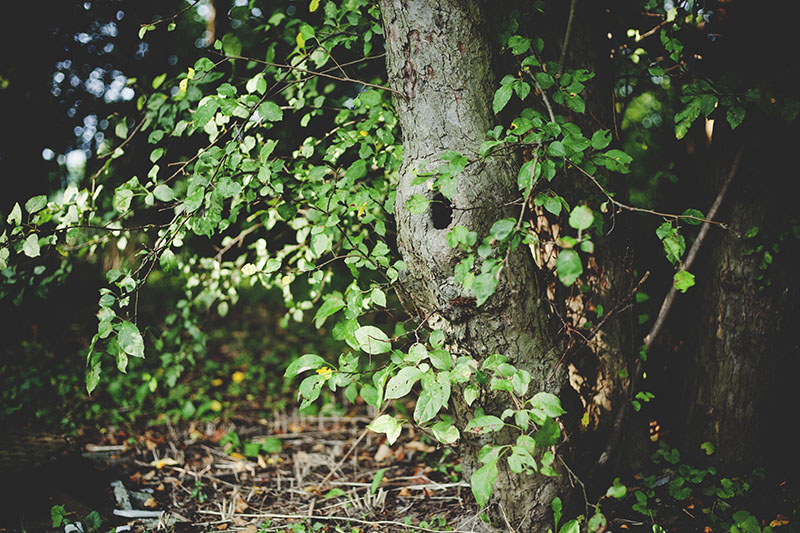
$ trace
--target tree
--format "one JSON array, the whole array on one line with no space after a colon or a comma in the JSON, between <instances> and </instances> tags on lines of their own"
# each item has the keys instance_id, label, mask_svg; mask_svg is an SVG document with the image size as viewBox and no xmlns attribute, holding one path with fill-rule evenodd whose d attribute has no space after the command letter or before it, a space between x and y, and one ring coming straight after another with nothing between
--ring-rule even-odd
<instances>
[{"instance_id":1,"label":"tree","mask_svg":"<svg viewBox=\"0 0 800 533\"><path fill-rule=\"evenodd\" d=\"M51 266L42 263L77 246L139 242L142 255L106 272L109 286L100 289L98 328L87 354L87 388L90 393L100 384L103 363L112 360L121 371L152 348L175 352L175 369L204 350L199 313L213 307L223 316L244 288L255 283L280 292L288 309L283 322L309 319L341 343L340 353L305 354L289 365L286 377L300 377L301 408L317 400L325 389L371 405L376 416L370 427L393 444L407 419L391 409L392 402L412 395L417 400L410 421L446 445L457 445L476 499L496 525L534 531L547 529L555 496L572 502L571 477L596 472L595 491L608 487L608 472L631 445L623 442L629 406L638 411L652 396L641 383L646 349L640 352L630 310L647 273L634 273L632 214L655 218L657 238L668 261L664 275L681 292L694 285L685 259L687 226L711 222L682 201L674 214L630 204L626 193L637 185L619 178L630 171L632 143L620 136L616 113L644 106L644 95L659 102L675 99L675 136L683 139L699 118L723 116L734 130L756 98L740 89L724 91L725 82L687 80L678 96L667 69L689 70L691 32L700 27L703 13L692 3L667 9L648 3L659 24L644 32L621 37L630 26L644 24L639 10L607 12L572 2L568 10L538 2L495 16L483 1L322 1L312 0L301 18L235 4L216 28L229 28L200 59L187 61L179 76L155 75L137 101L139 116L116 119L118 139L100 148L105 159L91 181L52 197L38 195L11 207L0 241L0 265L6 270L2 296L21 296L18 279L34 280ZM136 300L151 271L159 269L186 282L172 328L191 332L191 342L137 322ZM139 139L150 163L146 176L127 174L121 158ZM139 38L169 30L183 12L142 25ZM623 58L615 65L605 60L604 46ZM648 270L655 261L650 255L639 264Z\"/></svg>"}]
</instances>

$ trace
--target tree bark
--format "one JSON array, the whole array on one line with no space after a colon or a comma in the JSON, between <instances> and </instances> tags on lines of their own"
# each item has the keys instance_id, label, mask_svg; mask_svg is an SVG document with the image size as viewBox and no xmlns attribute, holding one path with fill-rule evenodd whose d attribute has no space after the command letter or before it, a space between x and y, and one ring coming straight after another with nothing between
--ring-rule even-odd
<instances>
[{"instance_id":1,"label":"tree bark","mask_svg":"<svg viewBox=\"0 0 800 533\"><path fill-rule=\"evenodd\" d=\"M492 157L481 165L470 165L458 178L458 189L451 203L445 201L444 214L433 211L411 215L405 202L416 193L435 198L427 185L411 185L418 172L435 168L444 150L457 150L473 161L493 121L490 108L496 80L492 72L490 48L484 29L485 16L476 0L383 0L381 4L387 53L387 67L390 84L405 96L395 101L403 135L404 160L397 188L395 214L398 227L398 244L408 268L401 283L431 327L441 328L448 337L448 347L454 355L469 355L479 361L495 353L505 354L516 367L528 369L533 379L529 391L559 392L564 369L556 371L562 348L546 307L536 290L533 260L521 249L510 255L494 295L479 308L454 305L455 298L470 296L452 277L463 252L449 247L445 236L457 224L477 232L480 241L497 219L518 215L505 205L519 196L516 184L516 163L511 156ZM543 530L551 518L549 504L553 497L567 494L566 476L553 477L516 475L502 459L495 494L489 509L493 522L529 531ZM463 432L459 447L466 475L478 467L477 455L485 440ZM462 430L471 411L460 398L459 391L454 391L453 414ZM506 405L495 397L477 400L488 414L500 415ZM493 444L509 444L512 434L492 434Z\"/></svg>"},{"instance_id":2,"label":"tree bark","mask_svg":"<svg viewBox=\"0 0 800 533\"><path fill-rule=\"evenodd\" d=\"M790 139L796 138L785 125L759 123L734 137L715 134L713 151L720 176L714 182L717 186L739 145L746 146L740 170L732 183L721 217L739 234L745 234L754 226L759 227L758 236L746 238L731 232L715 231L707 244L708 260L698 270L699 307L694 323L694 342L683 369L683 424L680 428L685 449L697 455L701 443L711 442L716 450L711 459L729 469L747 471L756 466L776 466L784 473L789 466L797 470L796 449L789 449L788 440L770 437L784 432L788 414L795 412L799 404L792 383L800 369L797 332L800 327L800 288L796 277L800 267L800 248L791 219L796 213L793 196L785 194L785 181L792 171Z\"/></svg>"}]
</instances>

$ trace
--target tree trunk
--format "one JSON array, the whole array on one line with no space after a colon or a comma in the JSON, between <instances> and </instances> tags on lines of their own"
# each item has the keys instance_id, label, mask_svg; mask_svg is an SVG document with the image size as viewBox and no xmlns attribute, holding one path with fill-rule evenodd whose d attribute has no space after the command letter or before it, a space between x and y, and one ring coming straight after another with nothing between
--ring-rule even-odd
<instances>
[{"instance_id":1,"label":"tree trunk","mask_svg":"<svg viewBox=\"0 0 800 533\"><path fill-rule=\"evenodd\" d=\"M798 403L792 382L800 369L797 332L800 327L800 292L796 275L800 268L800 248L798 242L795 198L785 192L786 181L793 171L791 139L797 139L785 125L762 123L753 128L751 123L745 138L723 138L724 132L714 138L716 160L724 175L738 146L746 146L739 172L735 175L720 217L738 233L715 231L705 246L708 259L697 272L700 303L695 321L694 348L688 356L683 372L684 425L681 429L685 448L696 454L701 443L711 442L715 449L712 459L722 465L736 470L768 465L778 466L784 473L790 462L797 468L796 449L780 449L789 445L788 440L772 438L773 434L785 434L788 414L796 412ZM747 238L747 231L758 226L758 235ZM714 180L718 186L724 176Z\"/></svg>"},{"instance_id":2,"label":"tree trunk","mask_svg":"<svg viewBox=\"0 0 800 533\"><path fill-rule=\"evenodd\" d=\"M444 150L457 150L474 161L478 147L493 123L490 109L496 81L492 73L490 47L484 31L485 16L476 0L383 0L381 4L387 53L387 67L390 83L405 96L395 101L403 135L404 160L399 179L395 207L399 246L408 267L402 284L430 326L440 328L446 333L451 354L473 356L478 362L495 353L506 354L514 365L532 373L531 393L545 390L558 393L564 372L557 365L562 349L547 309L536 290L533 260L522 248L510 255L494 295L480 307L458 306L456 298L470 296L453 280L454 268L464 253L447 245L446 234L458 224L478 233L479 242L497 219L517 215L505 205L519 196L516 184L516 162L509 156L492 157L482 165L471 165L458 177L458 189L451 204L442 198L435 208L421 214L411 214L406 207L407 199L416 194L435 197L425 184L411 185L418 172L435 168ZM544 530L551 517L549 504L553 497L567 493L565 476L550 478L539 475L528 476L513 474L502 460L490 514L495 522L528 531ZM478 466L477 456L484 439L463 432L459 446L466 475ZM470 410L460 398L459 391L454 391L452 412L462 430ZM488 414L500 415L506 405L491 397L478 400ZM491 434L495 444L509 443L511 434Z\"/></svg>"}]
</instances>

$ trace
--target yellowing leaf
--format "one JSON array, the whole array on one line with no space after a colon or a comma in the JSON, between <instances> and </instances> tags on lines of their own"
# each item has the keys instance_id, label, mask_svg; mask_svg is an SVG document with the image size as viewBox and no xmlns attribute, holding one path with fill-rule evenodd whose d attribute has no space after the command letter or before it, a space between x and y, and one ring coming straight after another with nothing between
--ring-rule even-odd
<instances>
[{"instance_id":1,"label":"yellowing leaf","mask_svg":"<svg viewBox=\"0 0 800 533\"><path fill-rule=\"evenodd\" d=\"M298 47L303 48L305 47L305 39L300 31L297 35L296 40Z\"/></svg>"},{"instance_id":2,"label":"yellowing leaf","mask_svg":"<svg viewBox=\"0 0 800 533\"><path fill-rule=\"evenodd\" d=\"M210 404L209 406L211 410L215 412L219 412L221 411L223 407L221 403L217 400L213 400Z\"/></svg>"},{"instance_id":3,"label":"yellowing leaf","mask_svg":"<svg viewBox=\"0 0 800 533\"><path fill-rule=\"evenodd\" d=\"M309 5L309 12L313 12L317 10L319 6L320 2L319 0L311 0L311 1Z\"/></svg>"},{"instance_id":4,"label":"yellowing leaf","mask_svg":"<svg viewBox=\"0 0 800 533\"><path fill-rule=\"evenodd\" d=\"M241 371L237 371L232 374L232 378L233 382L237 384L241 383L244 379L245 378L245 374Z\"/></svg>"},{"instance_id":5,"label":"yellowing leaf","mask_svg":"<svg viewBox=\"0 0 800 533\"><path fill-rule=\"evenodd\" d=\"M230 454L230 457L235 459L242 460L246 460L245 456L240 453L236 452L234 452Z\"/></svg>"},{"instance_id":6,"label":"yellowing leaf","mask_svg":"<svg viewBox=\"0 0 800 533\"><path fill-rule=\"evenodd\" d=\"M179 88L181 92L186 92L188 87L188 83L189 79L185 78L181 80L179 84Z\"/></svg>"},{"instance_id":7,"label":"yellowing leaf","mask_svg":"<svg viewBox=\"0 0 800 533\"><path fill-rule=\"evenodd\" d=\"M179 463L175 459L167 457L152 461L148 464L158 469L162 469L165 466L169 466L176 465Z\"/></svg>"}]
</instances>

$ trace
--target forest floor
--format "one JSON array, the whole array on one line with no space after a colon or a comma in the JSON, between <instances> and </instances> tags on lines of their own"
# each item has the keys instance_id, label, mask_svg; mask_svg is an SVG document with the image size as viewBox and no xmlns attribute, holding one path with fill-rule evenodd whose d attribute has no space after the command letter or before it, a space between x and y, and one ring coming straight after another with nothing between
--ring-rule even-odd
<instances>
[{"instance_id":1,"label":"forest floor","mask_svg":"<svg viewBox=\"0 0 800 533\"><path fill-rule=\"evenodd\" d=\"M294 533L319 531L347 533L437 531L478 532L486 531L468 484L461 479L456 453L435 443L410 428L390 449L382 436L365 429L371 419L364 412L337 417L316 417L277 413L270 420L242 418L220 422L186 422L179 428L166 423L133 433L110 427L100 433L79 435L75 443L81 452L60 458L3 495L0 531L71 531L62 524L53 529L51 515L83 524L83 531L242 531L248 533L283 531ZM713 528L700 510L704 503L694 497L678 502L667 494L667 483L662 483L660 493L648 501L649 511L658 521L631 508L631 503L611 499L602 506L609 523L598 531L729 531L721 526ZM794 531L796 522L771 509L772 519L763 520L758 529L741 529L737 531L759 531L771 522L777 532ZM638 479L629 479L628 491L637 490Z\"/></svg>"}]
</instances>

